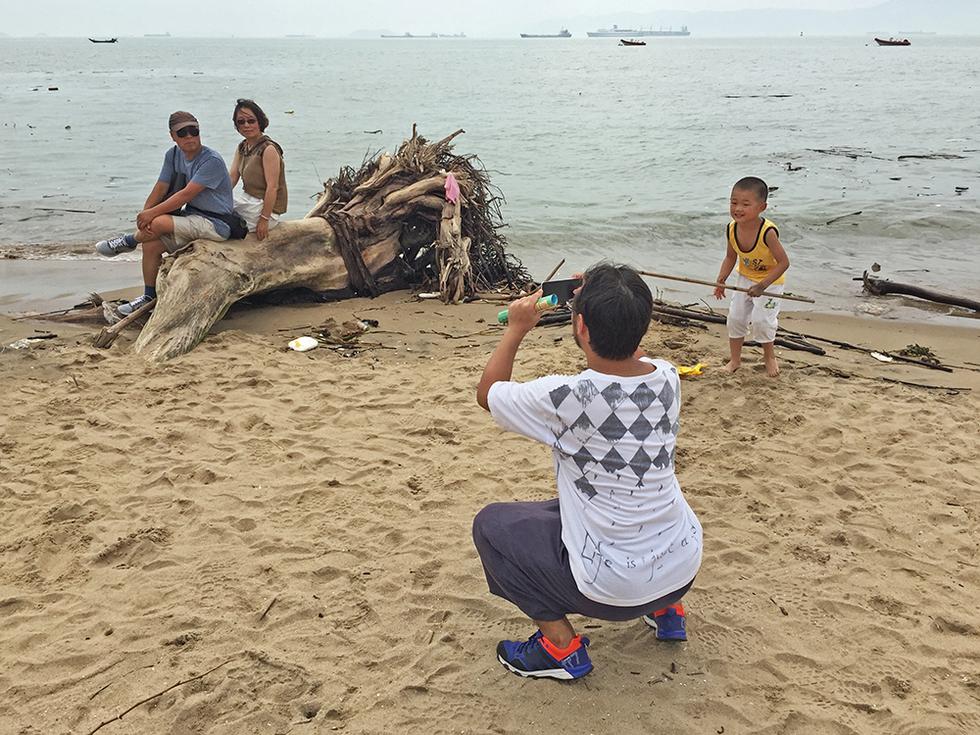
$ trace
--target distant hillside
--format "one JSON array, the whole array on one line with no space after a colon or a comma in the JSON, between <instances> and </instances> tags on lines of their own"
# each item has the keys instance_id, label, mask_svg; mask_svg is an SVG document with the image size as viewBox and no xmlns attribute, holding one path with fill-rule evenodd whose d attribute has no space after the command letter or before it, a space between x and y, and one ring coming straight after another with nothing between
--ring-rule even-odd
<instances>
[{"instance_id":1,"label":"distant hillside","mask_svg":"<svg viewBox=\"0 0 980 735\"><path fill-rule=\"evenodd\" d=\"M554 28L569 27L576 36L584 35L585 31L616 24L621 27L679 27L686 24L695 36L743 36L811 34L816 35L848 35L879 31L883 32L920 31L962 35L980 34L980 0L889 0L877 6L840 11L779 9L728 11L661 11L653 13L613 12L572 18L557 16L528 26L521 31L554 32Z\"/></svg>"}]
</instances>

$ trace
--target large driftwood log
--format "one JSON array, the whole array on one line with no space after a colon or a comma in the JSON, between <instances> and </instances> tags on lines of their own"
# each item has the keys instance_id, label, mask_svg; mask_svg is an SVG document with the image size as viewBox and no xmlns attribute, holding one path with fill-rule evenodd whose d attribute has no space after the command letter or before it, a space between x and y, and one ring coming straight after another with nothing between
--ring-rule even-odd
<instances>
[{"instance_id":1,"label":"large driftwood log","mask_svg":"<svg viewBox=\"0 0 980 735\"><path fill-rule=\"evenodd\" d=\"M152 360L167 360L191 350L234 303L247 296L285 289L303 288L340 297L361 294L372 296L407 285L437 283L444 301L454 303L474 294L480 288L489 289L505 283L512 288L525 287L531 280L523 266L505 252L499 212L499 196L477 158L453 154L450 143L461 130L433 144L418 135L414 131L394 155L384 154L365 163L358 171L346 166L336 179L326 182L315 207L301 220L281 223L260 243L251 235L244 241L215 242L197 239L189 248L166 261L158 280L158 300L153 315L135 344L135 351ZM443 195L451 172L461 193L454 203L447 202Z\"/></svg>"},{"instance_id":2,"label":"large driftwood log","mask_svg":"<svg viewBox=\"0 0 980 735\"><path fill-rule=\"evenodd\" d=\"M980 301L942 293L921 287L872 277L865 271L862 278L864 289L874 295L898 294L911 296L926 300L969 309L980 313Z\"/></svg>"},{"instance_id":3,"label":"large driftwood log","mask_svg":"<svg viewBox=\"0 0 980 735\"><path fill-rule=\"evenodd\" d=\"M135 351L152 360L166 360L191 350L235 302L248 295L281 288L306 287L317 291L340 290L347 288L348 273L336 245L332 228L321 218L280 223L261 243L251 235L244 241L218 242L198 240L176 258L170 259L159 280L157 308L135 343Z\"/></svg>"}]
</instances>

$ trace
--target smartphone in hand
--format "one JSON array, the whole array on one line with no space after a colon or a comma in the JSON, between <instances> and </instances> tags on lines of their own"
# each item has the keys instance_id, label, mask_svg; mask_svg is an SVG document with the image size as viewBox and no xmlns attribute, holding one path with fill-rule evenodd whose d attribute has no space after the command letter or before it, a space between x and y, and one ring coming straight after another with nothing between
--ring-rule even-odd
<instances>
[{"instance_id":1,"label":"smartphone in hand","mask_svg":"<svg viewBox=\"0 0 980 735\"><path fill-rule=\"evenodd\" d=\"M544 282L541 287L544 297L554 294L558 299L558 306L565 306L573 297L574 291L582 285L582 279L563 279Z\"/></svg>"}]
</instances>

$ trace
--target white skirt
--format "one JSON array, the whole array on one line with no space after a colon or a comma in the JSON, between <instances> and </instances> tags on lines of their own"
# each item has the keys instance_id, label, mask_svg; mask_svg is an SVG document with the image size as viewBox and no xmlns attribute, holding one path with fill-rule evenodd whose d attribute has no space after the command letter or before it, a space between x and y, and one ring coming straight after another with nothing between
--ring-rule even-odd
<instances>
[{"instance_id":1,"label":"white skirt","mask_svg":"<svg viewBox=\"0 0 980 735\"><path fill-rule=\"evenodd\" d=\"M255 232L263 206L263 200L253 196L243 191L236 191L234 195L234 211L245 219L249 232ZM280 220L279 215L273 213L270 216L268 224L270 230L276 226Z\"/></svg>"}]
</instances>

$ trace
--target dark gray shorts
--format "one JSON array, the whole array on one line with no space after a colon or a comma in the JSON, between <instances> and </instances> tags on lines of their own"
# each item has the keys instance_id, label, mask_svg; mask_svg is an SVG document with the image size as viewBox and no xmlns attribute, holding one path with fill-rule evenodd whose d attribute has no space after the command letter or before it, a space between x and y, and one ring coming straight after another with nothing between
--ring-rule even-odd
<instances>
[{"instance_id":1,"label":"dark gray shorts","mask_svg":"<svg viewBox=\"0 0 980 735\"><path fill-rule=\"evenodd\" d=\"M632 620L679 601L692 585L693 581L667 595L635 607L619 607L592 601L580 592L570 570L567 551L561 539L561 522L558 498L549 501L501 503L490 504L477 514L473 523L473 538L483 565L490 592L513 603L532 619L546 621L558 620L568 614L578 614L593 618L614 621Z\"/></svg>"}]
</instances>

